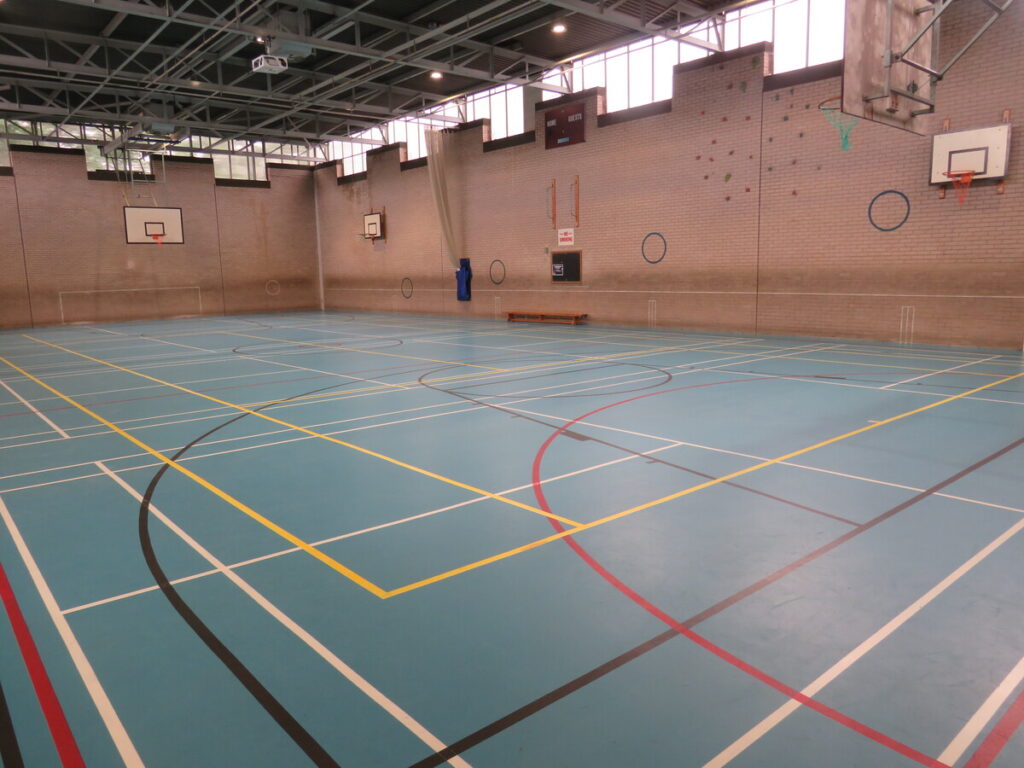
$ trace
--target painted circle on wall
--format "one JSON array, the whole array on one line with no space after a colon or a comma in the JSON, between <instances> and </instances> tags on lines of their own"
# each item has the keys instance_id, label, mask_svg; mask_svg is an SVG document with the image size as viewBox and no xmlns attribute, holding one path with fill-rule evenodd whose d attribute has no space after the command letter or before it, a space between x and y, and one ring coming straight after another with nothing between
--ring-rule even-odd
<instances>
[{"instance_id":1,"label":"painted circle on wall","mask_svg":"<svg viewBox=\"0 0 1024 768\"><path fill-rule=\"evenodd\" d=\"M266 282L265 287L265 291L267 295L272 296L276 296L280 294L281 290L280 284L277 280L271 279Z\"/></svg>"},{"instance_id":2,"label":"painted circle on wall","mask_svg":"<svg viewBox=\"0 0 1024 768\"><path fill-rule=\"evenodd\" d=\"M643 239L641 247L641 252L643 259L649 263L654 264L661 262L665 257L667 253L667 241L661 233L657 232L649 232Z\"/></svg>"},{"instance_id":3,"label":"painted circle on wall","mask_svg":"<svg viewBox=\"0 0 1024 768\"><path fill-rule=\"evenodd\" d=\"M507 272L505 263L499 259L496 259L491 262L489 269L489 276L492 283L496 285L500 285L504 282Z\"/></svg>"},{"instance_id":4,"label":"painted circle on wall","mask_svg":"<svg viewBox=\"0 0 1024 768\"><path fill-rule=\"evenodd\" d=\"M403 297L407 299L411 298L413 294L413 283L411 279L407 277L404 277L401 283L401 292Z\"/></svg>"},{"instance_id":5,"label":"painted circle on wall","mask_svg":"<svg viewBox=\"0 0 1024 768\"><path fill-rule=\"evenodd\" d=\"M869 204L868 209L868 219L872 226L881 232L889 232L901 228L906 222L910 216L911 205L908 196L901 191L889 189L876 194ZM879 208L876 212L876 204Z\"/></svg>"}]
</instances>

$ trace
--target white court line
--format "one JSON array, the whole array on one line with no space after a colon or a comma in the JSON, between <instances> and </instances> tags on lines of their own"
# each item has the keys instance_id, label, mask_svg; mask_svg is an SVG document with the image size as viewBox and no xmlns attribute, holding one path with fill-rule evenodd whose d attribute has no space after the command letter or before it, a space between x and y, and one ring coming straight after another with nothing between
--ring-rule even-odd
<instances>
[{"instance_id":1,"label":"white court line","mask_svg":"<svg viewBox=\"0 0 1024 768\"><path fill-rule=\"evenodd\" d=\"M126 767L131 768L143 768L143 762L71 628L67 620L62 614L53 594L2 498L0 498L0 515L17 549L42 601L70 656L73 663Z\"/></svg>"},{"instance_id":2,"label":"white court line","mask_svg":"<svg viewBox=\"0 0 1024 768\"><path fill-rule=\"evenodd\" d=\"M956 366L916 376L899 381L881 387L878 389L887 389L927 378L933 376L950 372L966 367L989 361L999 357L999 355L992 356L971 361Z\"/></svg>"},{"instance_id":3,"label":"white court line","mask_svg":"<svg viewBox=\"0 0 1024 768\"><path fill-rule=\"evenodd\" d=\"M389 389L350 393L341 391L336 395L314 399L298 399L291 401L283 401L267 409L272 410L305 406L311 404L330 403L342 400L383 395L396 391L411 391L419 389L420 385L417 381L395 384L388 384ZM196 422L218 417L229 406L212 407L179 412L172 414L160 414L117 421L113 422L121 427L137 422L149 421L156 419L202 413L209 415L192 419L180 419L176 421L168 421L135 427L135 429L147 429ZM763 358L766 353L745 352L724 357L686 363L671 366L666 370L672 370L738 358ZM487 383L490 378L506 375L508 372L497 372L480 377L473 374L468 374L472 379L469 384ZM84 435L75 435L70 439L77 439L100 436L109 434L109 430L101 429ZM544 372L562 372L562 366L568 366L582 361L567 361L557 366L545 367ZM0 446L0 450L4 450L40 444L51 441L43 440L27 443L5 446ZM792 354L798 354L806 351L808 347L777 347L774 351L798 350ZM633 373L624 373L616 376L590 380L595 381L629 377ZM254 407L258 405L265 405L268 401L257 401L242 404L248 407ZM445 382L455 382L465 377L448 377ZM637 383L656 377L636 378ZM568 382L559 386L570 386L573 382ZM673 350L669 350L658 354L666 354ZM17 377L21 380L29 381L21 377Z\"/></svg>"},{"instance_id":4,"label":"white court line","mask_svg":"<svg viewBox=\"0 0 1024 768\"><path fill-rule=\"evenodd\" d=\"M2 386L20 402L64 439L67 439L71 436L42 413L33 405L19 394L4 381L0 379L0 386Z\"/></svg>"},{"instance_id":5,"label":"white court line","mask_svg":"<svg viewBox=\"0 0 1024 768\"><path fill-rule=\"evenodd\" d=\"M687 447L754 460L758 462L769 461L768 457L702 444L677 440L672 438L585 421L576 421L580 425L629 434L635 436L652 439L683 447ZM777 465L815 472L918 493L924 492L926 489L888 481L787 461L779 461ZM1020 508L942 492L934 492L932 496L1009 511L1024 515L1024 508ZM510 407L516 402L509 405L509 410L561 422L567 422L573 419L545 413Z\"/></svg>"},{"instance_id":6,"label":"white court line","mask_svg":"<svg viewBox=\"0 0 1024 768\"><path fill-rule=\"evenodd\" d=\"M937 760L951 766L956 763L1017 687L1024 679L1024 657L1022 657L1011 671L987 698L941 754Z\"/></svg>"},{"instance_id":7,"label":"white court line","mask_svg":"<svg viewBox=\"0 0 1024 768\"><path fill-rule=\"evenodd\" d=\"M804 696L813 697L891 635L909 620L1020 531L1024 528L1024 518L1009 528L952 572L808 685L800 691ZM722 768L782 722L803 705L794 699L790 699L705 764L702 768Z\"/></svg>"},{"instance_id":8,"label":"white court line","mask_svg":"<svg viewBox=\"0 0 1024 768\"><path fill-rule=\"evenodd\" d=\"M781 374L771 374L772 378L822 385L845 387L877 391L881 391L880 387L869 384L857 384L850 381L842 381L804 376L800 376ZM990 402L1020 406L1024 406L1024 400L1019 401L1007 400L970 395L959 398L966 401ZM921 390L889 389L885 391L940 398L949 397L948 393L938 393ZM755 372L735 371L737 375L756 377L767 375Z\"/></svg>"},{"instance_id":9,"label":"white court line","mask_svg":"<svg viewBox=\"0 0 1024 768\"><path fill-rule=\"evenodd\" d=\"M396 526L481 502L489 500L487 496L476 496L470 499L444 507L435 509L361 529L311 542L311 546L317 547ZM639 455L631 455L589 466L571 472L541 480L542 484L554 482L636 459L670 449L677 446L673 444L651 449ZM156 584L69 608L62 611L65 615L89 609L154 591L160 589ZM291 547L224 566L229 569L235 569L302 551L299 547ZM213 569L196 573L170 581L171 585L194 580L219 573L218 569ZM500 491L497 495L505 495L533 488L532 482ZM89 476L100 477L107 473L101 472ZM120 470L118 473L131 470Z\"/></svg>"},{"instance_id":10,"label":"white court line","mask_svg":"<svg viewBox=\"0 0 1024 768\"><path fill-rule=\"evenodd\" d=\"M346 663L251 585L217 558L153 505L148 508L164 525L269 614L363 693L423 742L427 747L437 753L447 747L444 743ZM101 462L95 462L99 468L130 495L141 503L144 497ZM456 768L470 768L469 764L458 755L446 761Z\"/></svg>"}]
</instances>

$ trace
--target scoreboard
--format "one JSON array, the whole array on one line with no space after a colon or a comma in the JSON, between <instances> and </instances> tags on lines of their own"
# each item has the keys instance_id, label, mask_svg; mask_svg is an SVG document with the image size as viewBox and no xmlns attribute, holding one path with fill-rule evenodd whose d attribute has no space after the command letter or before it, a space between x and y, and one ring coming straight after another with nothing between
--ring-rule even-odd
<instances>
[{"instance_id":1,"label":"scoreboard","mask_svg":"<svg viewBox=\"0 0 1024 768\"><path fill-rule=\"evenodd\" d=\"M585 106L583 102L578 102L551 109L545 112L545 148L548 149L580 143L584 142L584 110Z\"/></svg>"}]
</instances>

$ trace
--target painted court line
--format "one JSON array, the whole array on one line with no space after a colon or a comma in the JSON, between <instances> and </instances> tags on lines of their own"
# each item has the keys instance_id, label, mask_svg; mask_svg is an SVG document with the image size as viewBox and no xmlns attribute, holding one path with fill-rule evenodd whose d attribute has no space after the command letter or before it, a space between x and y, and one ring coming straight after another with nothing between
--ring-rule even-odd
<instances>
[{"instance_id":1,"label":"painted court line","mask_svg":"<svg viewBox=\"0 0 1024 768\"><path fill-rule=\"evenodd\" d=\"M486 495L501 502L547 517L543 511L527 504L499 496L493 493L355 444L349 443L274 417L248 407L226 401L110 363L58 346L65 351L131 374L152 380L178 390L249 414L297 431L332 442L400 467L476 494ZM1 356L1 361L58 395L71 404L105 424L109 428L135 443L148 452L184 472L209 490L227 500L227 494L169 459L109 421L33 376ZM262 521L265 526L270 522L250 509L246 514ZM561 519L571 525L576 525L575 521ZM294 540L295 545L304 546L304 542ZM315 556L321 559L327 557L321 553ZM336 567L341 565L332 560ZM242 504L236 500L233 505Z\"/></svg>"},{"instance_id":2,"label":"painted court line","mask_svg":"<svg viewBox=\"0 0 1024 768\"><path fill-rule=\"evenodd\" d=\"M3 604L13 633L49 731L63 768L86 768L81 754L51 681L2 564L0 562L0 600ZM5 705L5 726L10 724L9 713ZM6 748L2 753L5 766L9 758ZM16 756L18 766L24 766L19 752ZM3 734L6 746L7 734Z\"/></svg>"},{"instance_id":3,"label":"painted court line","mask_svg":"<svg viewBox=\"0 0 1024 768\"><path fill-rule=\"evenodd\" d=\"M420 723L374 686L250 584L228 567L154 506L150 504L149 509L164 525L263 609L363 693L434 751L445 749L446 745ZM139 503L144 497L101 462L95 462L100 469ZM459 756L447 761L455 768L470 768L469 764Z\"/></svg>"},{"instance_id":4,"label":"painted court line","mask_svg":"<svg viewBox=\"0 0 1024 768\"><path fill-rule=\"evenodd\" d=\"M488 497L478 496L468 500L372 526L311 542L313 546L318 547L331 543L386 529L485 501ZM611 460L560 475L543 479L540 483L545 484L569 478L671 449L679 444L670 444L643 452L640 456L632 455ZM158 590L159 585L152 585L62 610L65 615L85 610ZM225 567L232 570L283 556L300 552L296 546L280 550L226 565ZM219 570L214 569L195 573L169 581L174 585L217 574ZM532 482L501 491L502 494L509 494L533 488ZM94 477L103 476L104 472L88 475ZM124 471L133 471L139 468L132 468Z\"/></svg>"},{"instance_id":5,"label":"painted court line","mask_svg":"<svg viewBox=\"0 0 1024 768\"><path fill-rule=\"evenodd\" d=\"M389 591L389 597L418 589L525 552L544 545L683 497L821 448L951 402L971 394L1024 376L1024 372L980 386L976 388L851 431L713 479L704 482L582 525L553 534L535 541L406 585Z\"/></svg>"},{"instance_id":6,"label":"painted court line","mask_svg":"<svg viewBox=\"0 0 1024 768\"><path fill-rule=\"evenodd\" d=\"M932 376L951 372L973 365L989 361L996 359L1000 355L993 355L988 357L975 360L934 372L917 376L899 381L880 387L880 389L887 389L931 377Z\"/></svg>"},{"instance_id":7,"label":"painted court line","mask_svg":"<svg viewBox=\"0 0 1024 768\"><path fill-rule=\"evenodd\" d=\"M73 400L0 356L0 362L4 362L32 379L45 388L57 394L112 430L184 475L273 532L285 539L377 596L384 597L385 593L379 587L254 510L239 500L172 459L85 407L78 404Z\"/></svg>"},{"instance_id":8,"label":"painted court line","mask_svg":"<svg viewBox=\"0 0 1024 768\"><path fill-rule=\"evenodd\" d=\"M809 698L814 696L887 638L914 616L1010 539L1024 528L1024 519L1016 523L970 558L886 624L865 640L816 679L799 692ZM705 764L702 768L722 768L769 732L803 705L800 701L790 699ZM937 766L950 765L940 758L932 764Z\"/></svg>"},{"instance_id":9,"label":"painted court line","mask_svg":"<svg viewBox=\"0 0 1024 768\"><path fill-rule=\"evenodd\" d=\"M27 408L63 438L66 439L70 437L67 433L42 413L27 400L19 394L4 381L0 379L0 386L2 386Z\"/></svg>"},{"instance_id":10,"label":"painted court line","mask_svg":"<svg viewBox=\"0 0 1024 768\"><path fill-rule=\"evenodd\" d=\"M232 331L221 331L220 333L229 335L266 341L323 348L328 349L385 356L457 366L464 366L499 371L504 369L457 361L449 361L391 353L382 352L368 349L346 347L338 345L327 345L304 341L264 337Z\"/></svg>"},{"instance_id":11,"label":"painted court line","mask_svg":"<svg viewBox=\"0 0 1024 768\"><path fill-rule=\"evenodd\" d=\"M60 636L82 681L94 704L126 768L143 768L144 764L85 654L66 619L61 613L55 598L2 498L0 498L0 515L44 605Z\"/></svg>"},{"instance_id":12,"label":"painted court line","mask_svg":"<svg viewBox=\"0 0 1024 768\"><path fill-rule=\"evenodd\" d=\"M1010 672L992 692L941 754L939 760L950 765L956 764L977 737L1024 679L1024 657L1022 657Z\"/></svg>"}]
</instances>

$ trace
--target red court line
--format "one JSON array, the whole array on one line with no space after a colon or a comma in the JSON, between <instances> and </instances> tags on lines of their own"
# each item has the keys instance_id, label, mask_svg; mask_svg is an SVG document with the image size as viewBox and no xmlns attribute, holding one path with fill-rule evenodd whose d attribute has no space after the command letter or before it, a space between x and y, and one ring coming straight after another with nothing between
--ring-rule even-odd
<instances>
[{"instance_id":1,"label":"red court line","mask_svg":"<svg viewBox=\"0 0 1024 768\"><path fill-rule=\"evenodd\" d=\"M562 540L594 570L610 584L636 604L680 634L719 658L764 684L826 717L928 768L952 768L946 764L911 747L804 694L736 656L681 623L626 585L594 558L570 535ZM763 377L721 381L663 390L634 397L600 407L581 415L557 428L542 445L535 456L532 469L532 483L535 496L541 509L548 513L553 514L543 491L540 471L543 458L550 446L560 434L578 422L597 413L634 401L670 392L727 384L760 381L779 377ZM548 517L549 522L559 532L566 530L559 521ZM984 768L988 763L969 767Z\"/></svg>"},{"instance_id":2,"label":"red court line","mask_svg":"<svg viewBox=\"0 0 1024 768\"><path fill-rule=\"evenodd\" d=\"M22 614L2 563L0 563L0 599L3 603L42 711L62 764L66 768L85 768L85 764L30 632Z\"/></svg>"},{"instance_id":3,"label":"red court line","mask_svg":"<svg viewBox=\"0 0 1024 768\"><path fill-rule=\"evenodd\" d=\"M1014 702L964 766L963 768L988 768L1024 721L1024 690L1022 690Z\"/></svg>"}]
</instances>

